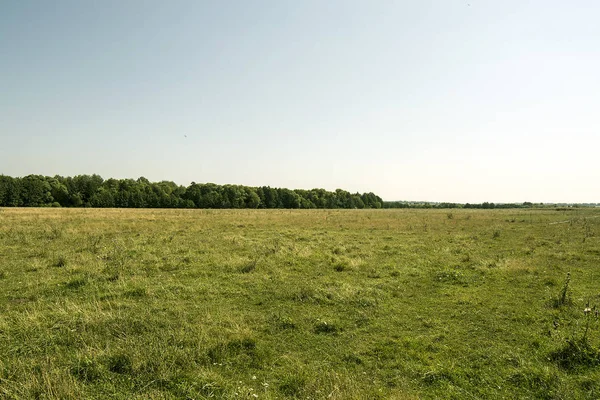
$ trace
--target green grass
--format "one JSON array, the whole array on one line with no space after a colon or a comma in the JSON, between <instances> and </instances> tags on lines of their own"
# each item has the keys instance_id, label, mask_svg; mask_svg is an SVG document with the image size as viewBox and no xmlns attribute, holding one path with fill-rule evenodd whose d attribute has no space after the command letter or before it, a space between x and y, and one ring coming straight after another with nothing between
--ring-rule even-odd
<instances>
[{"instance_id":1,"label":"green grass","mask_svg":"<svg viewBox=\"0 0 600 400\"><path fill-rule=\"evenodd\" d=\"M398 399L432 398L481 399L500 398L563 399L600 397L600 329L593 313L583 316L587 303L600 305L600 210L451 210L400 210L166 210L4 209L0 216L0 399L201 399L205 398Z\"/></svg>"}]
</instances>

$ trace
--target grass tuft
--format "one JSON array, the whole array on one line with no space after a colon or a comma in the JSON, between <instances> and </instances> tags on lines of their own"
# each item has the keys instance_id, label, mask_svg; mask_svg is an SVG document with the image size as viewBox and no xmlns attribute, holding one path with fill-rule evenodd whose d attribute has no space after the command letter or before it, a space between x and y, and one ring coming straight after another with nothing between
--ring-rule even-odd
<instances>
[{"instance_id":1,"label":"grass tuft","mask_svg":"<svg viewBox=\"0 0 600 400\"><path fill-rule=\"evenodd\" d=\"M314 333L319 334L337 334L341 332L341 328L336 325L322 320L318 320L314 325L313 329Z\"/></svg>"},{"instance_id":2,"label":"grass tuft","mask_svg":"<svg viewBox=\"0 0 600 400\"><path fill-rule=\"evenodd\" d=\"M61 268L66 266L67 264L67 260L65 256L61 255L54 261L53 266Z\"/></svg>"},{"instance_id":3,"label":"grass tuft","mask_svg":"<svg viewBox=\"0 0 600 400\"><path fill-rule=\"evenodd\" d=\"M101 367L98 362L94 360L86 358L80 358L75 362L71 368L71 374L78 379L87 383L95 381L100 379L102 375Z\"/></svg>"},{"instance_id":4,"label":"grass tuft","mask_svg":"<svg viewBox=\"0 0 600 400\"><path fill-rule=\"evenodd\" d=\"M570 286L571 277L570 273L567 273L566 277L557 296L551 300L551 306L555 308L560 308L560 307L572 305L571 291Z\"/></svg>"},{"instance_id":5,"label":"grass tuft","mask_svg":"<svg viewBox=\"0 0 600 400\"><path fill-rule=\"evenodd\" d=\"M253 261L248 263L244 265L240 268L240 272L245 274L253 271L256 269L257 261L255 260Z\"/></svg>"},{"instance_id":6,"label":"grass tuft","mask_svg":"<svg viewBox=\"0 0 600 400\"><path fill-rule=\"evenodd\" d=\"M124 294L124 296L128 298L143 298L148 296L148 292L147 288L142 287L138 287L133 289L127 290Z\"/></svg>"},{"instance_id":7,"label":"grass tuft","mask_svg":"<svg viewBox=\"0 0 600 400\"><path fill-rule=\"evenodd\" d=\"M106 361L107 369L111 372L118 374L132 374L134 370L133 369L133 363L129 355L122 353L118 353L110 356Z\"/></svg>"},{"instance_id":8,"label":"grass tuft","mask_svg":"<svg viewBox=\"0 0 600 400\"><path fill-rule=\"evenodd\" d=\"M87 284L88 282L87 278L83 277L85 278L76 278L71 280L65 284L65 287L69 289L73 289L74 290L79 289Z\"/></svg>"},{"instance_id":9,"label":"grass tuft","mask_svg":"<svg viewBox=\"0 0 600 400\"><path fill-rule=\"evenodd\" d=\"M569 338L562 347L550 353L550 359L556 363L562 368L569 370L573 370L582 367L595 367L600 365L600 351L589 343L589 341L583 338Z\"/></svg>"},{"instance_id":10,"label":"grass tuft","mask_svg":"<svg viewBox=\"0 0 600 400\"><path fill-rule=\"evenodd\" d=\"M290 398L298 398L302 395L304 388L306 384L306 378L299 376L289 376L281 379L277 387L279 392L283 395Z\"/></svg>"}]
</instances>

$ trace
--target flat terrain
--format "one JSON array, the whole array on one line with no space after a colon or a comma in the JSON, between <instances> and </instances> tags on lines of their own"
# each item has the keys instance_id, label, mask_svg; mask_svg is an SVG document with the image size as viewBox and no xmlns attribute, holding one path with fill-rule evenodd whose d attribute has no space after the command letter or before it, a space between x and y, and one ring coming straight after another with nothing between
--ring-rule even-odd
<instances>
[{"instance_id":1,"label":"flat terrain","mask_svg":"<svg viewBox=\"0 0 600 400\"><path fill-rule=\"evenodd\" d=\"M0 208L0 399L85 399L200 399L209 398L396 399L431 398L483 399L567 399L600 397L599 328L593 311L584 316L584 308L600 302L600 209L478 210L219 210L16 209Z\"/></svg>"}]
</instances>

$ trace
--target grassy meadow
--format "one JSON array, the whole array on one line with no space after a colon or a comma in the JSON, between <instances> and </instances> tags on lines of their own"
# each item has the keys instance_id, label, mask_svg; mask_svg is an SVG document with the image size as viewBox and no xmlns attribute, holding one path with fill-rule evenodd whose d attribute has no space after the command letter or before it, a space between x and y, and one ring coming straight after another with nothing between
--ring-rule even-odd
<instances>
[{"instance_id":1,"label":"grassy meadow","mask_svg":"<svg viewBox=\"0 0 600 400\"><path fill-rule=\"evenodd\" d=\"M593 306L600 303L600 209L464 210L227 210L21 209L3 208L0 216L0 399L254 399L441 399L600 399L600 331Z\"/></svg>"}]
</instances>

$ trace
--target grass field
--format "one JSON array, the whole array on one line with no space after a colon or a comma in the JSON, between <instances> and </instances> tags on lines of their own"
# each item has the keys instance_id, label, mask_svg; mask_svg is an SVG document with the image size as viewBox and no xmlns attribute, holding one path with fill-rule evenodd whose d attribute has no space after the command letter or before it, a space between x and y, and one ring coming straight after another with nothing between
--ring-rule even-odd
<instances>
[{"instance_id":1,"label":"grass field","mask_svg":"<svg viewBox=\"0 0 600 400\"><path fill-rule=\"evenodd\" d=\"M291 398L314 399L405 399L428 398L484 399L596 399L600 397L600 329L592 307L600 302L600 209L478 210L182 210L4 209L0 212L0 398L13 399L118 399ZM588 301L592 312L584 313Z\"/></svg>"}]
</instances>

